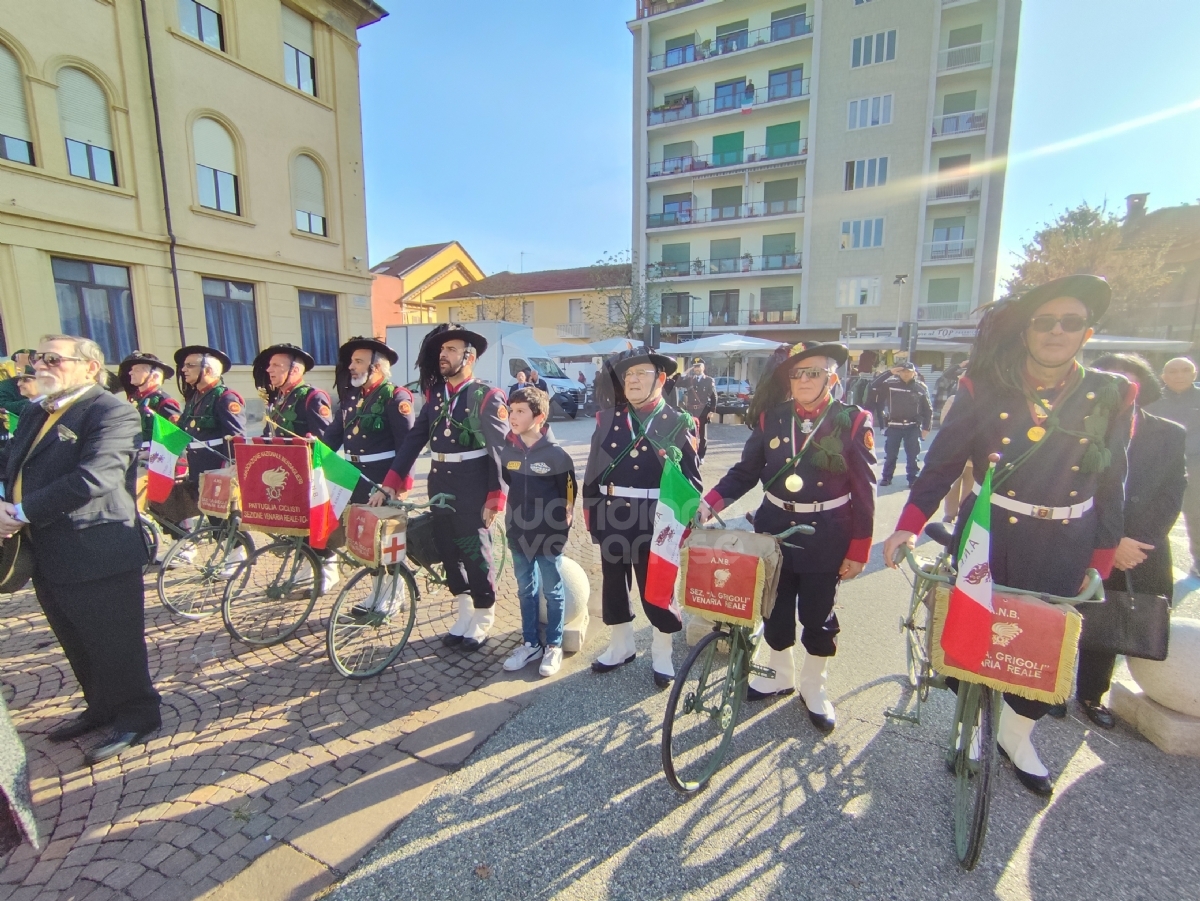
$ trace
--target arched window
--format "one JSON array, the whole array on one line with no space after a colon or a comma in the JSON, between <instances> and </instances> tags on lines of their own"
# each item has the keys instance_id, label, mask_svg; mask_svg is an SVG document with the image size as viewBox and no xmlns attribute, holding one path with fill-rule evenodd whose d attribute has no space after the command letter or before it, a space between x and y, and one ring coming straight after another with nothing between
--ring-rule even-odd
<instances>
[{"instance_id":1,"label":"arched window","mask_svg":"<svg viewBox=\"0 0 1200 901\"><path fill-rule=\"evenodd\" d=\"M79 69L67 67L58 72L58 99L61 123L66 143L70 173L75 176L112 185L117 185L117 178L108 100L102 88L91 76Z\"/></svg>"},{"instance_id":2,"label":"arched window","mask_svg":"<svg viewBox=\"0 0 1200 901\"><path fill-rule=\"evenodd\" d=\"M328 236L323 171L313 158L302 153L296 157L293 164L292 181L296 228L300 231L324 236Z\"/></svg>"},{"instance_id":3,"label":"arched window","mask_svg":"<svg viewBox=\"0 0 1200 901\"><path fill-rule=\"evenodd\" d=\"M0 44L0 158L32 165L34 160L32 142L27 113L24 83L21 70L16 58L6 47Z\"/></svg>"},{"instance_id":4,"label":"arched window","mask_svg":"<svg viewBox=\"0 0 1200 901\"><path fill-rule=\"evenodd\" d=\"M223 125L211 118L203 117L197 119L193 127L193 143L197 169L197 184L199 200L202 207L237 215L241 214L235 143Z\"/></svg>"}]
</instances>

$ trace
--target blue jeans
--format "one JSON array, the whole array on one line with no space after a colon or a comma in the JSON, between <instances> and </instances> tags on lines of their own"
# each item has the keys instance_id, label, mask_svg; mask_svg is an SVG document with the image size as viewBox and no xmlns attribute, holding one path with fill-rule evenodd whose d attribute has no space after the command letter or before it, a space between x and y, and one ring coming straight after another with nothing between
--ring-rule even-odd
<instances>
[{"instance_id":1,"label":"blue jeans","mask_svg":"<svg viewBox=\"0 0 1200 901\"><path fill-rule=\"evenodd\" d=\"M885 459L882 475L883 480L891 480L897 464L901 444L905 449L907 476L910 482L916 479L919 470L918 457L921 451L920 424L915 424L910 426L888 427L885 434Z\"/></svg>"},{"instance_id":2,"label":"blue jeans","mask_svg":"<svg viewBox=\"0 0 1200 901\"><path fill-rule=\"evenodd\" d=\"M547 622L545 628L545 645L561 646L563 638L565 606L565 589L559 568L560 556L545 556L527 557L518 546L510 543L509 547L519 594L524 642L535 646L541 644L539 637L539 595L544 593L547 607Z\"/></svg>"}]
</instances>

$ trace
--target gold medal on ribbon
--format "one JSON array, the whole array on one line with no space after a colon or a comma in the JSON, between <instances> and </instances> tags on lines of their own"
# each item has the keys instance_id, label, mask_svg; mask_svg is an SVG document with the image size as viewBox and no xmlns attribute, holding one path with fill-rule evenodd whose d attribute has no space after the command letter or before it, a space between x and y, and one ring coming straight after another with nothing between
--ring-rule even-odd
<instances>
[{"instance_id":1,"label":"gold medal on ribbon","mask_svg":"<svg viewBox=\"0 0 1200 901\"><path fill-rule=\"evenodd\" d=\"M785 479L785 487L789 492L798 493L802 488L804 483L801 477L797 474L794 473Z\"/></svg>"},{"instance_id":2,"label":"gold medal on ribbon","mask_svg":"<svg viewBox=\"0 0 1200 901\"><path fill-rule=\"evenodd\" d=\"M1046 429L1040 426L1032 426L1027 432L1027 436L1030 441L1036 443L1043 439L1046 434Z\"/></svg>"},{"instance_id":3,"label":"gold medal on ribbon","mask_svg":"<svg viewBox=\"0 0 1200 901\"><path fill-rule=\"evenodd\" d=\"M769 445L771 449L777 449L781 443L780 438L776 437L770 441Z\"/></svg>"}]
</instances>

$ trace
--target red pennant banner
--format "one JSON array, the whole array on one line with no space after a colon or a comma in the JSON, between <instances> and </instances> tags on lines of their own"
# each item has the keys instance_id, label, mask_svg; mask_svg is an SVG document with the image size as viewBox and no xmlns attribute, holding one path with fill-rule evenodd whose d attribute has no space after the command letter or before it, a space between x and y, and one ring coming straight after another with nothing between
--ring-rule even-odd
<instances>
[{"instance_id":1,"label":"red pennant banner","mask_svg":"<svg viewBox=\"0 0 1200 901\"><path fill-rule=\"evenodd\" d=\"M255 527L274 534L307 535L309 531L311 461L309 444L302 439L233 439L241 502L243 527Z\"/></svg>"}]
</instances>

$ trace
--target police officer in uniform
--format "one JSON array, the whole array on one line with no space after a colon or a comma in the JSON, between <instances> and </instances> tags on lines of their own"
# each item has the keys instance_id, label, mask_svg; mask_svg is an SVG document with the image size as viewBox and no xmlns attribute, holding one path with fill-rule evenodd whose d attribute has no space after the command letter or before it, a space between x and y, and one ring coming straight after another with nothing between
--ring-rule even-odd
<instances>
[{"instance_id":1,"label":"police officer in uniform","mask_svg":"<svg viewBox=\"0 0 1200 901\"><path fill-rule=\"evenodd\" d=\"M885 562L894 567L900 546L910 546L969 461L977 484L982 482L992 455L1000 455L993 476L990 571L996 584L1069 597L1083 590L1089 566L1108 578L1124 528L1124 486L1136 388L1122 376L1083 368L1075 359L1110 303L1108 283L1094 276L1076 275L1057 279L1017 297L991 305L980 322L975 348L949 414L927 454L925 468L914 485L895 532L884 543ZM1054 786L1030 739L1037 720L1049 710L1047 705L1006 694L999 721L998 742L1023 784L1038 795L1051 795ZM958 518L960 532L977 498L977 488L962 501Z\"/></svg>"},{"instance_id":2,"label":"police officer in uniform","mask_svg":"<svg viewBox=\"0 0 1200 901\"><path fill-rule=\"evenodd\" d=\"M700 357L693 358L691 369L675 384L679 397L679 408L687 412L695 420L698 440L698 461L703 462L707 448L707 427L710 415L717 409L717 397L714 379L705 374L705 365Z\"/></svg>"},{"instance_id":3,"label":"police officer in uniform","mask_svg":"<svg viewBox=\"0 0 1200 901\"><path fill-rule=\"evenodd\" d=\"M644 598L649 557L662 469L661 459L669 453L677 457L682 473L699 490L702 484L690 415L671 409L662 396L664 384L677 368L676 360L643 347L623 352L605 363L604 375L614 387L616 406L598 412L582 490L585 518L593 541L601 549L603 621L612 628L609 646L591 666L602 674L633 661L636 655L631 590L636 575L644 612L653 627L652 670L656 686L667 687L673 679L672 636L682 628L681 611L673 600L667 608L651 605Z\"/></svg>"},{"instance_id":4,"label":"police officer in uniform","mask_svg":"<svg viewBox=\"0 0 1200 901\"><path fill-rule=\"evenodd\" d=\"M223 375L231 365L230 357L217 349L200 344L180 348L174 355L178 384L185 401L178 422L179 427L193 437L187 451L188 470L187 481L198 498L199 473L226 467L230 462L226 438L245 435L246 420L243 397L223 384Z\"/></svg>"},{"instance_id":5,"label":"police officer in uniform","mask_svg":"<svg viewBox=\"0 0 1200 901\"><path fill-rule=\"evenodd\" d=\"M893 367L890 374L875 387L876 414L885 425L885 459L880 486L891 485L901 446L905 450L907 479L910 486L915 480L919 471L918 459L922 440L928 438L932 423L932 409L927 387L918 379L915 364L906 360Z\"/></svg>"},{"instance_id":6,"label":"police officer in uniform","mask_svg":"<svg viewBox=\"0 0 1200 901\"><path fill-rule=\"evenodd\" d=\"M252 364L255 384L267 404L263 437L313 437L323 440L333 421L329 396L325 391L305 383L304 378L315 362L312 356L294 344L283 343L270 346L259 353Z\"/></svg>"},{"instance_id":7,"label":"police officer in uniform","mask_svg":"<svg viewBox=\"0 0 1200 901\"><path fill-rule=\"evenodd\" d=\"M428 444L432 458L428 484L428 495L454 494L453 511L433 509L433 538L446 570L450 590L457 596L458 619L442 641L473 651L485 643L494 620L496 578L489 529L495 517L505 509L506 489L501 476L501 454L510 429L504 393L472 375L475 361L488 349L485 337L455 325L441 324L425 337L417 357L425 403L399 449L383 491L369 502L381 505L384 493L395 498L397 481L410 480L412 468L422 449Z\"/></svg>"},{"instance_id":8,"label":"police officer in uniform","mask_svg":"<svg viewBox=\"0 0 1200 901\"><path fill-rule=\"evenodd\" d=\"M783 567L772 613L764 627L769 666L776 677L752 676L748 691L749 701L795 693L796 679L792 649L795 643L797 613L802 627L801 641L807 653L799 675L800 693L812 723L824 734L833 730L837 720L826 690L829 659L836 653L839 625L834 609L838 584L861 573L870 553L875 505L874 482L874 440L871 415L857 406L834 400L831 395L838 378L837 369L847 361L848 349L840 344L799 345L760 387L767 404L754 427L741 459L705 498L699 514L703 521L762 482L765 496L753 520L756 532L779 534L800 523L815 527L813 535L783 539Z\"/></svg>"},{"instance_id":9,"label":"police officer in uniform","mask_svg":"<svg viewBox=\"0 0 1200 901\"><path fill-rule=\"evenodd\" d=\"M174 424L178 423L182 411L179 403L162 389L163 381L175 376L175 370L155 355L135 350L118 365L118 377L128 399L135 404L141 417L142 427L142 449L148 449L153 437L153 414L158 413Z\"/></svg>"},{"instance_id":10,"label":"police officer in uniform","mask_svg":"<svg viewBox=\"0 0 1200 901\"><path fill-rule=\"evenodd\" d=\"M354 337L341 346L335 380L340 406L331 426L325 434L324 441L332 450L337 450L366 476L357 485L351 499L354 504L366 503L375 485L385 485L399 494L406 494L412 487L412 476L402 479L392 472L392 464L415 419L412 393L407 388L393 384L391 366L397 362L398 354L384 343L371 338Z\"/></svg>"}]
</instances>

